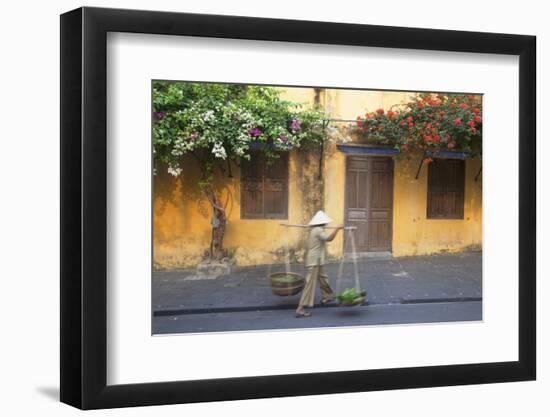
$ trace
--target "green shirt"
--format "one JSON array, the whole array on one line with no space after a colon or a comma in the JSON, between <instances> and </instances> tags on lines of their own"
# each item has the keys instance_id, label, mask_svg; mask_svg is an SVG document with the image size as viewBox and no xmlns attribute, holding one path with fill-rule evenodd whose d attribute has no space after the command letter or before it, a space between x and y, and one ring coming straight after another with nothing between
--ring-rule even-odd
<instances>
[{"instance_id":1,"label":"green shirt","mask_svg":"<svg viewBox=\"0 0 550 417\"><path fill-rule=\"evenodd\" d=\"M326 256L326 243L329 236L322 226L316 226L312 227L307 240L307 244L306 267L314 266L319 265L324 265Z\"/></svg>"}]
</instances>

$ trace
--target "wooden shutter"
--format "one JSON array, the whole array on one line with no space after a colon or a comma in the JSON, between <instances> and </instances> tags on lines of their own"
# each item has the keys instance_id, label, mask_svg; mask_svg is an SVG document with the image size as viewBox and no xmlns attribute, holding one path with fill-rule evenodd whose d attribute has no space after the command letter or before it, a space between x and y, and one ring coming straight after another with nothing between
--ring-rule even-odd
<instances>
[{"instance_id":1,"label":"wooden shutter","mask_svg":"<svg viewBox=\"0 0 550 417\"><path fill-rule=\"evenodd\" d=\"M250 161L243 161L241 167L241 218L287 218L288 196L288 153L282 154L279 158L268 164L265 156L258 152L253 153Z\"/></svg>"},{"instance_id":2,"label":"wooden shutter","mask_svg":"<svg viewBox=\"0 0 550 417\"><path fill-rule=\"evenodd\" d=\"M259 155L253 154L250 161L243 160L241 167L241 217L246 218L263 218L263 156Z\"/></svg>"},{"instance_id":3,"label":"wooden shutter","mask_svg":"<svg viewBox=\"0 0 550 417\"><path fill-rule=\"evenodd\" d=\"M264 186L264 214L266 218L287 218L288 196L287 198L288 188L288 153L284 153L270 164L265 165Z\"/></svg>"},{"instance_id":4,"label":"wooden shutter","mask_svg":"<svg viewBox=\"0 0 550 417\"><path fill-rule=\"evenodd\" d=\"M464 215L464 199L465 177L465 161L457 159L436 159L429 165L428 172L428 188L427 217L434 219L463 219Z\"/></svg>"}]
</instances>

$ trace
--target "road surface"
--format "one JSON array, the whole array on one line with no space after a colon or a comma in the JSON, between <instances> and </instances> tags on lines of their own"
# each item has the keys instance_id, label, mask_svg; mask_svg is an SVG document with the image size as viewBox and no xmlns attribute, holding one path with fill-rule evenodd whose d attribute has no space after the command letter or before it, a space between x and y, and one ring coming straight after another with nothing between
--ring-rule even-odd
<instances>
[{"instance_id":1,"label":"road surface","mask_svg":"<svg viewBox=\"0 0 550 417\"><path fill-rule=\"evenodd\" d=\"M474 321L482 320L482 303L478 301L459 301L410 304L383 304L354 307L328 307L311 309L312 317L306 318L294 318L294 310L274 310L193 314L187 314L168 316L153 316L153 334L167 334L256 330L308 328L399 324Z\"/></svg>"}]
</instances>

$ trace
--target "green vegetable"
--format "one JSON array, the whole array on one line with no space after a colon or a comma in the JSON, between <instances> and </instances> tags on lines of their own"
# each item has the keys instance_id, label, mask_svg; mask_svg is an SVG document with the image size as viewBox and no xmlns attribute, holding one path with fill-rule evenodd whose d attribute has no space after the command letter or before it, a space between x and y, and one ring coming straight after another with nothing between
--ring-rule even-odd
<instances>
[{"instance_id":1,"label":"green vegetable","mask_svg":"<svg viewBox=\"0 0 550 417\"><path fill-rule=\"evenodd\" d=\"M283 275L279 276L273 277L273 280L283 283L292 283L300 280L300 277L299 277L292 275Z\"/></svg>"},{"instance_id":2,"label":"green vegetable","mask_svg":"<svg viewBox=\"0 0 550 417\"><path fill-rule=\"evenodd\" d=\"M351 304L358 301L363 298L366 297L367 293L366 291L359 291L354 288L348 288L344 290L340 293L340 294L336 296L336 299L339 303L344 304Z\"/></svg>"}]
</instances>

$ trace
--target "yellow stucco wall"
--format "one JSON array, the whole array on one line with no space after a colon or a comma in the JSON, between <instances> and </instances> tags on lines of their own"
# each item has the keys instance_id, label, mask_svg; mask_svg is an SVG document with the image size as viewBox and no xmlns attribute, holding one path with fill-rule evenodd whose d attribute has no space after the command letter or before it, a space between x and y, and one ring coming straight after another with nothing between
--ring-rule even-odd
<instances>
[{"instance_id":1,"label":"yellow stucco wall","mask_svg":"<svg viewBox=\"0 0 550 417\"><path fill-rule=\"evenodd\" d=\"M420 155L394 157L393 223L392 250L393 256L407 256L424 255L442 252L454 252L466 249L481 249L482 241L482 179L474 180L479 171L481 159L466 159L465 183L464 219L427 219L427 180L428 166L424 163L417 180L415 178L421 159ZM339 152L333 144L327 151L325 182L325 210L334 219L335 224L344 223L345 207L344 199L346 154ZM343 246L343 237L341 233L329 246L329 256L341 257Z\"/></svg>"},{"instance_id":2,"label":"yellow stucco wall","mask_svg":"<svg viewBox=\"0 0 550 417\"><path fill-rule=\"evenodd\" d=\"M368 111L373 111L379 108L389 109L392 105L398 105L408 100L413 94L409 92L403 92L381 91L322 89L320 93L320 98L321 104L324 109L332 118L354 120L359 116L363 116ZM313 88L287 88L283 90L282 97L287 100L310 105L314 102L315 92Z\"/></svg>"},{"instance_id":3,"label":"yellow stucco wall","mask_svg":"<svg viewBox=\"0 0 550 417\"><path fill-rule=\"evenodd\" d=\"M154 263L156 268L175 268L192 266L199 262L205 250L209 248L211 233L211 209L206 199L201 196L196 185L199 179L199 171L193 159L186 158L183 164L185 171L181 178L176 180L168 175L155 177L154 220ZM288 219L241 219L240 172L239 167L232 166L233 178L226 178L218 183L221 191L221 202L227 202L228 222L223 246L230 254L238 265L250 265L283 262L287 240L290 248L301 247L305 236L305 229L287 228L281 227L281 223L303 224L310 216L310 212L322 207L309 208L304 205L304 192L300 189L302 185L300 181L308 171L316 169L315 165L305 166L294 150L289 157L289 182ZM303 251L296 254L302 258Z\"/></svg>"},{"instance_id":4,"label":"yellow stucco wall","mask_svg":"<svg viewBox=\"0 0 550 417\"><path fill-rule=\"evenodd\" d=\"M344 224L345 210L345 170L346 158L345 154L337 150L335 144L327 145L325 156L325 182L324 195L325 207L324 209L333 220L335 225ZM329 257L341 257L343 250L343 233L338 233L337 237L328 246L328 253Z\"/></svg>"},{"instance_id":5,"label":"yellow stucco wall","mask_svg":"<svg viewBox=\"0 0 550 417\"><path fill-rule=\"evenodd\" d=\"M289 220L274 220L240 219L240 173L238 167L233 166L233 179L226 178L217 185L223 186L222 202L230 195L228 206L228 222L224 244L238 265L250 265L279 262L283 261L285 241L288 237L289 246L298 248L297 260L303 255L301 245L306 233L304 229L283 229L279 224L283 222L304 224L315 210L324 209L334 220L336 225L344 222L344 200L346 155L338 150L333 142L326 146L324 154L324 207L316 207L305 204L308 185L304 178L319 166L314 161L304 162L296 151L291 152L289 159ZM395 157L394 180L393 230L392 246L394 256L420 255L482 247L482 179L473 182L480 166L480 160L466 160L464 220L438 220L426 218L427 193L427 165L423 167L418 179L414 179L421 158L415 155ZM190 159L184 161L185 172L178 181L166 174L155 177L154 204L154 262L156 268L173 268L195 266L209 245L211 230L210 222L211 210L206 200L200 196L196 185L199 178L198 166ZM330 113L333 118L354 119L358 116L381 107L386 109L409 98L412 93L339 90L325 90L320 93L321 103ZM315 96L314 89L294 89L286 88L284 98L292 101L312 104ZM343 235L339 235L329 246L329 257L341 257L343 246Z\"/></svg>"},{"instance_id":6,"label":"yellow stucco wall","mask_svg":"<svg viewBox=\"0 0 550 417\"><path fill-rule=\"evenodd\" d=\"M396 158L394 173L393 245L393 256L408 256L430 254L445 251L453 252L465 249L480 249L482 242L482 185L481 176L476 183L474 180L479 170L481 161L477 159L466 159L465 181L464 219L427 219L427 180L428 166L423 165L418 181L415 177L420 161L420 156L409 158L404 157Z\"/></svg>"}]
</instances>

